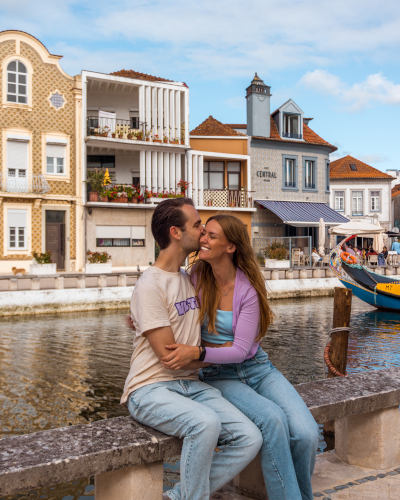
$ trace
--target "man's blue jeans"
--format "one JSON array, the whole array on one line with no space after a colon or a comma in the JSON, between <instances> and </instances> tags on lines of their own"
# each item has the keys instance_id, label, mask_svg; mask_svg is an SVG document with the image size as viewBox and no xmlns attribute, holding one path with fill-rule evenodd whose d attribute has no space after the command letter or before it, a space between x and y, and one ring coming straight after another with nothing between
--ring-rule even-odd
<instances>
[{"instance_id":1,"label":"man's blue jeans","mask_svg":"<svg viewBox=\"0 0 400 500\"><path fill-rule=\"evenodd\" d=\"M261 431L263 436L263 444L261 450L261 463L269 500L311 500L313 496L311 482L319 439L319 432L317 424L302 399L294 388L272 364L260 347L255 356L239 364L213 365L202 369L202 377L205 382L220 390L223 396L232 403L253 421Z\"/></svg>"},{"instance_id":2,"label":"man's blue jeans","mask_svg":"<svg viewBox=\"0 0 400 500\"><path fill-rule=\"evenodd\" d=\"M143 387L130 394L127 404L132 417L136 420L165 434L184 438L180 463L181 481L167 493L172 500L209 500L210 494L219 489L234 477L255 458L262 445L262 437L259 429L240 411L222 397L220 391L198 380L179 380L151 384Z\"/></svg>"}]
</instances>

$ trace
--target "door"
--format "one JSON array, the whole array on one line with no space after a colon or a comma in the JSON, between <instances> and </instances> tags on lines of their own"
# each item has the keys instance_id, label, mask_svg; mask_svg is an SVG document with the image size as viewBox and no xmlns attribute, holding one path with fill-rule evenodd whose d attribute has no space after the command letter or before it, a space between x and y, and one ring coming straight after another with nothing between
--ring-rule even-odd
<instances>
[{"instance_id":1,"label":"door","mask_svg":"<svg viewBox=\"0 0 400 500\"><path fill-rule=\"evenodd\" d=\"M65 270L65 211L46 211L46 251L51 251L51 258L52 262L57 264L57 270Z\"/></svg>"}]
</instances>

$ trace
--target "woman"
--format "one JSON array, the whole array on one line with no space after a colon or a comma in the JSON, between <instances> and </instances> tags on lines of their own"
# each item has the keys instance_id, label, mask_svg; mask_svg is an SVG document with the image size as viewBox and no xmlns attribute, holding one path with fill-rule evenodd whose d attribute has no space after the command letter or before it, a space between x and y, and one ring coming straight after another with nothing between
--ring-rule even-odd
<instances>
[{"instance_id":1,"label":"woman","mask_svg":"<svg viewBox=\"0 0 400 500\"><path fill-rule=\"evenodd\" d=\"M266 293L265 282L255 258L247 231L243 223L235 217L227 215L217 215L208 219L203 236L200 240L201 248L199 256L200 260L192 269L192 277L200 302L200 320L202 324L202 348L180 345L167 346L174 351L161 360L166 368L178 369L191 361L199 358L212 365L202 369L204 381L219 389L224 397L234 404L260 428L263 436L263 445L260 452L262 468L269 500L309 500L313 498L311 480L318 443L318 427L307 407L295 389L272 364L259 345L261 338L266 335L271 316Z\"/></svg>"},{"instance_id":2,"label":"woman","mask_svg":"<svg viewBox=\"0 0 400 500\"><path fill-rule=\"evenodd\" d=\"M313 265L320 261L322 261L322 257L318 254L316 247L313 247L312 250L311 256L313 263Z\"/></svg>"}]
</instances>

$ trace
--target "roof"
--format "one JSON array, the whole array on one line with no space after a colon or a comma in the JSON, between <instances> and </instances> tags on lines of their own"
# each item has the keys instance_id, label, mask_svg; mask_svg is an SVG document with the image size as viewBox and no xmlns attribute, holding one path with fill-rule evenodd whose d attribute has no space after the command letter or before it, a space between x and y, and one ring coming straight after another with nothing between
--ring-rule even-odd
<instances>
[{"instance_id":1,"label":"roof","mask_svg":"<svg viewBox=\"0 0 400 500\"><path fill-rule=\"evenodd\" d=\"M234 129L247 129L247 124L224 124L227 126Z\"/></svg>"},{"instance_id":2,"label":"roof","mask_svg":"<svg viewBox=\"0 0 400 500\"><path fill-rule=\"evenodd\" d=\"M117 71L109 74L111 74L111 75L124 77L137 79L149 81L161 81L172 82L174 81L142 73L132 70L128 70L122 69L124 70Z\"/></svg>"},{"instance_id":3,"label":"roof","mask_svg":"<svg viewBox=\"0 0 400 500\"><path fill-rule=\"evenodd\" d=\"M391 192L391 196L394 197L399 195L400 193L400 184L396 184L396 185L392 187Z\"/></svg>"},{"instance_id":4,"label":"roof","mask_svg":"<svg viewBox=\"0 0 400 500\"><path fill-rule=\"evenodd\" d=\"M240 133L235 130L229 126L220 122L214 118L210 115L207 119L203 121L200 125L190 132L190 136L239 136L246 137L245 134Z\"/></svg>"},{"instance_id":5,"label":"roof","mask_svg":"<svg viewBox=\"0 0 400 500\"><path fill-rule=\"evenodd\" d=\"M330 163L330 178L333 179L368 178L376 178L393 179L393 177L349 155L345 157L334 161ZM355 165L355 167L351 167L351 165Z\"/></svg>"},{"instance_id":6,"label":"roof","mask_svg":"<svg viewBox=\"0 0 400 500\"><path fill-rule=\"evenodd\" d=\"M332 153L338 148L334 146L323 139L317 134L307 125L303 122L303 138L306 143L316 145L321 145L326 146L330 148ZM253 139L268 140L287 142L299 143L299 140L292 140L281 137L278 131L275 121L271 115L270 138L265 137L253 136Z\"/></svg>"},{"instance_id":7,"label":"roof","mask_svg":"<svg viewBox=\"0 0 400 500\"><path fill-rule=\"evenodd\" d=\"M265 200L256 200L257 203L270 210L274 213L285 223L299 227L304 226L318 226L320 218L322 218L326 225L336 225L348 222L350 221L348 219L323 203L296 202L292 202Z\"/></svg>"}]
</instances>

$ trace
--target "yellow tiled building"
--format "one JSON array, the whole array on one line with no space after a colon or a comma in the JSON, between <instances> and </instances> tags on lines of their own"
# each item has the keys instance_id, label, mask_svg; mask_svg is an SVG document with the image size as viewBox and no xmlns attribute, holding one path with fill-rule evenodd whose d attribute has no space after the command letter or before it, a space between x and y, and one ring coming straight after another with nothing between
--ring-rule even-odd
<instances>
[{"instance_id":1,"label":"yellow tiled building","mask_svg":"<svg viewBox=\"0 0 400 500\"><path fill-rule=\"evenodd\" d=\"M71 77L61 69L59 62L62 56L51 55L43 44L29 34L18 31L0 32L0 244L0 273L11 272L12 267L29 269L33 251L40 253L51 249L52 261L57 263L57 270L79 271L82 267L83 232L82 227L81 158L82 118L81 109L82 99L81 76Z\"/></svg>"}]
</instances>

